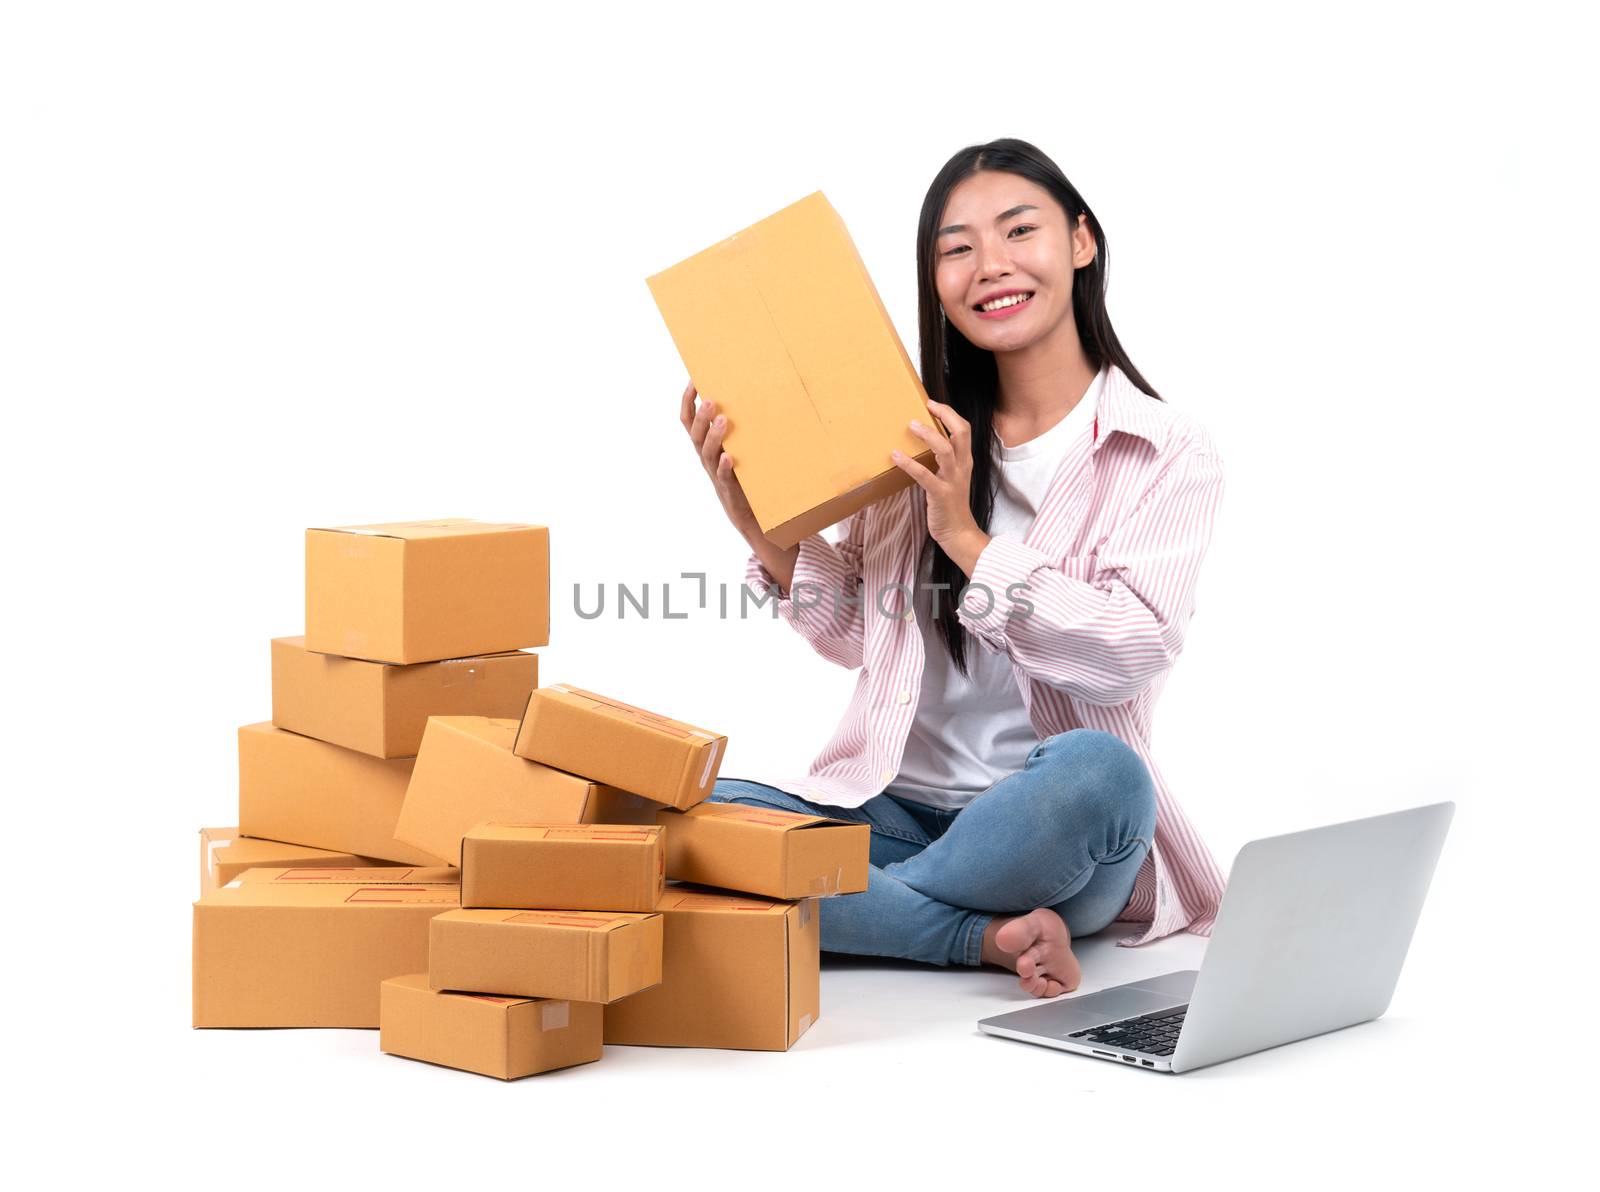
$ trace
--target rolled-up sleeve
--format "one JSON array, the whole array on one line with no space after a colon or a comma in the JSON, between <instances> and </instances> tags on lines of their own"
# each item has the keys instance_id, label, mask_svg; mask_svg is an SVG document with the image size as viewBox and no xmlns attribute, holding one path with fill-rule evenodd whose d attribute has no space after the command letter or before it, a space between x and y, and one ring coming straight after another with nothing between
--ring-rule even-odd
<instances>
[{"instance_id":1,"label":"rolled-up sleeve","mask_svg":"<svg viewBox=\"0 0 1600 1192\"><path fill-rule=\"evenodd\" d=\"M778 591L777 581L753 551L747 559L746 584L757 593L776 592L778 613L823 657L850 670L861 666L864 660L864 602L861 592L865 513L861 510L846 519L845 530L838 543L829 542L819 531L800 541L790 591Z\"/></svg>"},{"instance_id":2,"label":"rolled-up sleeve","mask_svg":"<svg viewBox=\"0 0 1600 1192\"><path fill-rule=\"evenodd\" d=\"M1128 516L1086 557L1054 560L1013 533L995 534L978 557L965 598L957 606L957 618L990 652L1005 652L1033 678L1091 704L1114 705L1131 699L1176 662L1193 609L1196 581L1210 541L1224 486L1222 462L1208 441L1193 440L1168 463Z\"/></svg>"}]
</instances>

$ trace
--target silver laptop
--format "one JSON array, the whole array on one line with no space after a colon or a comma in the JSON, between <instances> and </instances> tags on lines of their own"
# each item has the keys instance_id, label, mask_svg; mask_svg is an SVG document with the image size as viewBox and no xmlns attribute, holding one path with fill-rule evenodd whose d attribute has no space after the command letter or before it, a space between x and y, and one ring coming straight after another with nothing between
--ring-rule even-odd
<instances>
[{"instance_id":1,"label":"silver laptop","mask_svg":"<svg viewBox=\"0 0 1600 1192\"><path fill-rule=\"evenodd\" d=\"M1180 1073L1374 1019L1387 1010L1455 807L1448 801L1250 842L1237 854L1201 969L1180 971L983 1019L977 1025L987 1033L1158 1071Z\"/></svg>"}]
</instances>

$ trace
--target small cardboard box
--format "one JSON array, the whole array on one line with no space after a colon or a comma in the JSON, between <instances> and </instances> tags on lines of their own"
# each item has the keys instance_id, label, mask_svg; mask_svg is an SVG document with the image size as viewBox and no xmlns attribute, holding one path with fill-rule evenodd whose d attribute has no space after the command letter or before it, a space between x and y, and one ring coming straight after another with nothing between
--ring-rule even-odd
<instances>
[{"instance_id":1,"label":"small cardboard box","mask_svg":"<svg viewBox=\"0 0 1600 1192\"><path fill-rule=\"evenodd\" d=\"M431 989L426 972L388 978L381 985L379 1047L384 1052L508 1080L598 1060L602 1056L603 1012L598 1004L562 1000L514 998Z\"/></svg>"},{"instance_id":2,"label":"small cardboard box","mask_svg":"<svg viewBox=\"0 0 1600 1192\"><path fill-rule=\"evenodd\" d=\"M664 889L663 831L659 826L487 823L471 828L463 839L461 853L462 907L467 908L519 908L651 912Z\"/></svg>"},{"instance_id":3,"label":"small cardboard box","mask_svg":"<svg viewBox=\"0 0 1600 1192\"><path fill-rule=\"evenodd\" d=\"M204 894L232 880L242 872L253 867L275 867L300 865L365 867L385 864L379 860L307 846L241 836L237 827L200 828L200 893Z\"/></svg>"},{"instance_id":4,"label":"small cardboard box","mask_svg":"<svg viewBox=\"0 0 1600 1192\"><path fill-rule=\"evenodd\" d=\"M248 883L274 883L283 884L306 883L369 887L383 885L459 885L460 871L453 867L391 866L353 867L298 866L294 867L253 867L240 872L223 888L229 888Z\"/></svg>"},{"instance_id":5,"label":"small cardboard box","mask_svg":"<svg viewBox=\"0 0 1600 1192\"><path fill-rule=\"evenodd\" d=\"M861 892L867 890L871 833L869 825L726 802L705 802L684 811L661 809L654 821L665 830L667 878L780 899L795 899Z\"/></svg>"},{"instance_id":6,"label":"small cardboard box","mask_svg":"<svg viewBox=\"0 0 1600 1192\"><path fill-rule=\"evenodd\" d=\"M269 723L257 723L239 729L239 829L247 835L282 840L405 864L438 865L446 860L393 838L414 759L383 760L280 729Z\"/></svg>"},{"instance_id":7,"label":"small cardboard box","mask_svg":"<svg viewBox=\"0 0 1600 1192\"><path fill-rule=\"evenodd\" d=\"M312 651L382 662L408 664L474 656L546 645L549 631L549 563L547 527L537 525L484 523L468 519L443 520L307 529L305 543L306 647Z\"/></svg>"},{"instance_id":8,"label":"small cardboard box","mask_svg":"<svg viewBox=\"0 0 1600 1192\"><path fill-rule=\"evenodd\" d=\"M416 756L429 714L450 714L518 717L537 682L537 655L517 651L403 666L318 653L305 649L303 636L272 639L272 722L279 727L381 758Z\"/></svg>"},{"instance_id":9,"label":"small cardboard box","mask_svg":"<svg viewBox=\"0 0 1600 1192\"><path fill-rule=\"evenodd\" d=\"M620 815L625 807L642 803L637 798L592 780L523 759L511 752L519 723L513 719L467 716L431 716L394 830L399 840L454 863L459 860L462 836L474 825L490 821L556 823L597 822Z\"/></svg>"},{"instance_id":10,"label":"small cardboard box","mask_svg":"<svg viewBox=\"0 0 1600 1192\"><path fill-rule=\"evenodd\" d=\"M605 1003L620 999L661 982L662 920L659 914L497 909L461 909L439 916L430 926L429 977L432 988Z\"/></svg>"},{"instance_id":11,"label":"small cardboard box","mask_svg":"<svg viewBox=\"0 0 1600 1192\"><path fill-rule=\"evenodd\" d=\"M686 809L711 794L727 737L565 684L534 689L529 698L513 748L519 756L596 780L668 806Z\"/></svg>"},{"instance_id":12,"label":"small cardboard box","mask_svg":"<svg viewBox=\"0 0 1600 1192\"><path fill-rule=\"evenodd\" d=\"M379 985L385 978L424 969L428 955L428 923L436 914L459 906L459 886L453 883L425 884L241 881L203 896L193 907L193 1026L199 1027L378 1027Z\"/></svg>"},{"instance_id":13,"label":"small cardboard box","mask_svg":"<svg viewBox=\"0 0 1600 1192\"><path fill-rule=\"evenodd\" d=\"M662 984L605 1007L605 1043L786 1051L818 1017L820 1001L820 925L817 901L779 902L690 887L669 886L656 906L665 920Z\"/></svg>"},{"instance_id":14,"label":"small cardboard box","mask_svg":"<svg viewBox=\"0 0 1600 1192\"><path fill-rule=\"evenodd\" d=\"M912 418L943 434L927 405L927 394L842 220L819 190L646 281L699 395L715 402L730 424L724 443L763 534L785 549L913 482L890 458L895 448L932 470L937 468L932 450L908 428Z\"/></svg>"}]
</instances>

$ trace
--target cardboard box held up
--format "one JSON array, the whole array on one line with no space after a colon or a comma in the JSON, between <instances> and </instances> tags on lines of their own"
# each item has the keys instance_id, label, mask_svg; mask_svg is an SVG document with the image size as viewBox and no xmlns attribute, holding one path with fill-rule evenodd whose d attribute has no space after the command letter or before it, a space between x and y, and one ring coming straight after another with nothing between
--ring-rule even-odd
<instances>
[{"instance_id":1,"label":"cardboard box held up","mask_svg":"<svg viewBox=\"0 0 1600 1192\"><path fill-rule=\"evenodd\" d=\"M664 847L661 827L653 825L556 825L488 823L475 826L464 837L461 850L462 907L467 908L519 908L651 912L664 889Z\"/></svg>"},{"instance_id":2,"label":"cardboard box held up","mask_svg":"<svg viewBox=\"0 0 1600 1192\"><path fill-rule=\"evenodd\" d=\"M285 842L241 836L236 826L200 829L200 893L204 894L225 884L252 867L321 866L369 867L386 863L381 860Z\"/></svg>"},{"instance_id":3,"label":"cardboard box held up","mask_svg":"<svg viewBox=\"0 0 1600 1192\"><path fill-rule=\"evenodd\" d=\"M394 830L399 840L455 864L459 859L462 836L474 825L490 821L557 823L599 822L616 819L645 804L637 797L588 778L526 760L511 752L518 728L517 720L468 716L430 717Z\"/></svg>"},{"instance_id":4,"label":"cardboard box held up","mask_svg":"<svg viewBox=\"0 0 1600 1192\"><path fill-rule=\"evenodd\" d=\"M780 902L684 886L669 886L656 907L665 921L661 984L605 1007L605 1044L622 1044L786 1051L817 1020L820 1002L820 925L816 900Z\"/></svg>"},{"instance_id":5,"label":"cardboard box held up","mask_svg":"<svg viewBox=\"0 0 1600 1192\"><path fill-rule=\"evenodd\" d=\"M666 836L666 878L779 899L795 899L861 892L867 889L870 849L870 826L737 803L703 802L683 811L641 802L636 806L611 808L617 823L657 824Z\"/></svg>"},{"instance_id":6,"label":"cardboard box held up","mask_svg":"<svg viewBox=\"0 0 1600 1192\"><path fill-rule=\"evenodd\" d=\"M304 844L407 864L438 865L447 861L393 838L413 764L413 759L382 760L261 723L239 728L239 829L249 835Z\"/></svg>"},{"instance_id":7,"label":"cardboard box held up","mask_svg":"<svg viewBox=\"0 0 1600 1192\"><path fill-rule=\"evenodd\" d=\"M203 896L193 907L193 1026L198 1027L375 1027L379 1024L379 984L387 977L421 970L428 961L428 923L435 915L459 906L458 884L260 881L239 881Z\"/></svg>"},{"instance_id":8,"label":"cardboard box held up","mask_svg":"<svg viewBox=\"0 0 1600 1192\"><path fill-rule=\"evenodd\" d=\"M697 391L728 417L729 430L723 443L764 535L786 548L913 482L889 457L895 448L935 471L933 452L907 426L913 418L943 433L928 409L926 392L843 222L820 190L646 280Z\"/></svg>"},{"instance_id":9,"label":"cardboard box held up","mask_svg":"<svg viewBox=\"0 0 1600 1192\"><path fill-rule=\"evenodd\" d=\"M430 925L429 978L432 988L608 1003L662 981L662 920L659 914L530 910L461 909L440 916Z\"/></svg>"},{"instance_id":10,"label":"cardboard box held up","mask_svg":"<svg viewBox=\"0 0 1600 1192\"><path fill-rule=\"evenodd\" d=\"M574 686L558 684L535 689L528 700L513 750L521 757L585 776L671 807L686 808L703 800L712 792L727 737Z\"/></svg>"},{"instance_id":11,"label":"cardboard box held up","mask_svg":"<svg viewBox=\"0 0 1600 1192\"><path fill-rule=\"evenodd\" d=\"M602 1007L598 1004L561 1000L517 998L431 989L426 972L388 978L381 985L379 1046L384 1052L509 1080L597 1060L602 1056Z\"/></svg>"},{"instance_id":12,"label":"cardboard box held up","mask_svg":"<svg viewBox=\"0 0 1600 1192\"><path fill-rule=\"evenodd\" d=\"M510 651L547 644L549 627L549 554L547 526L487 523L464 519L443 520L307 529L305 543L306 647L312 651L382 662L409 664Z\"/></svg>"},{"instance_id":13,"label":"cardboard box held up","mask_svg":"<svg viewBox=\"0 0 1600 1192\"><path fill-rule=\"evenodd\" d=\"M518 651L402 666L316 653L305 648L303 636L272 639L272 722L279 727L380 758L416 756L429 714L519 717L531 690L537 685L537 655Z\"/></svg>"}]
</instances>

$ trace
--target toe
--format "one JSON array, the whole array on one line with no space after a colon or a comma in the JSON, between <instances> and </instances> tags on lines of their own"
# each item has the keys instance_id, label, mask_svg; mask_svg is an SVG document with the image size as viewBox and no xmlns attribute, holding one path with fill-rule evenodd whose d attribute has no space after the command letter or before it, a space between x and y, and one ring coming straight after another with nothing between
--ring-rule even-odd
<instances>
[{"instance_id":1,"label":"toe","mask_svg":"<svg viewBox=\"0 0 1600 1192\"><path fill-rule=\"evenodd\" d=\"M1003 951L1010 953L1018 953L1029 947L1037 937L1037 930L1028 915L1009 920L997 930L994 939L995 945Z\"/></svg>"}]
</instances>

